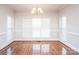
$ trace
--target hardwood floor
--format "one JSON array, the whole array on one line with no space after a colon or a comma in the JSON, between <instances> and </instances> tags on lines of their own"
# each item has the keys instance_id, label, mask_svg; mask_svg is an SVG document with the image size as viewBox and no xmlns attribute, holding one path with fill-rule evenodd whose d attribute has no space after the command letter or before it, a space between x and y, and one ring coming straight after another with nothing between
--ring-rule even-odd
<instances>
[{"instance_id":1,"label":"hardwood floor","mask_svg":"<svg viewBox=\"0 0 79 59\"><path fill-rule=\"evenodd\" d=\"M58 41L15 41L13 42L1 50L0 49L0 54L3 55L11 54L12 55L79 55L79 53L78 53L70 48L64 44Z\"/></svg>"}]
</instances>

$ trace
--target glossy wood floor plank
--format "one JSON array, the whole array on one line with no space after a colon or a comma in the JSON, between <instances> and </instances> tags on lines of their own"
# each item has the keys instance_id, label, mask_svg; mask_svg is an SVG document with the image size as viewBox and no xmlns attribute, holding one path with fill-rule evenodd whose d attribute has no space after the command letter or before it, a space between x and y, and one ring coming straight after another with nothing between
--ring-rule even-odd
<instances>
[{"instance_id":1,"label":"glossy wood floor plank","mask_svg":"<svg viewBox=\"0 0 79 59\"><path fill-rule=\"evenodd\" d=\"M58 41L15 41L0 51L0 54L5 55L9 53L12 53L12 55L36 55L34 54L39 55L79 55L79 53L78 53L70 48L64 44ZM8 47L9 48L13 49L9 52L10 51L7 52ZM37 47L35 47L36 44ZM33 49L33 47L34 47L34 48Z\"/></svg>"}]
</instances>

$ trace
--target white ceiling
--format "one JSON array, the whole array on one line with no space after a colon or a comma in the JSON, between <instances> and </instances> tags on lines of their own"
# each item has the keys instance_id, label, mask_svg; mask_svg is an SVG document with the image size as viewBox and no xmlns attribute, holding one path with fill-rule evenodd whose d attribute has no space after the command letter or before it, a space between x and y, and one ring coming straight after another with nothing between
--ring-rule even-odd
<instances>
[{"instance_id":1,"label":"white ceiling","mask_svg":"<svg viewBox=\"0 0 79 59\"><path fill-rule=\"evenodd\" d=\"M50 12L57 11L63 8L69 6L65 4L8 4L10 5L6 5L11 8L15 11L18 12L29 12L33 9L31 8L40 8L38 7L42 8L44 12Z\"/></svg>"}]
</instances>

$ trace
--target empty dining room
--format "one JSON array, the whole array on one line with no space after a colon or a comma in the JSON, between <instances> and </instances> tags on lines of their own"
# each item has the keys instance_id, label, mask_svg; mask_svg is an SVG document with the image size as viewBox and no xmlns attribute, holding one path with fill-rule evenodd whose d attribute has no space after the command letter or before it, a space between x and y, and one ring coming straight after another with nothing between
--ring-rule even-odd
<instances>
[{"instance_id":1,"label":"empty dining room","mask_svg":"<svg viewBox=\"0 0 79 59\"><path fill-rule=\"evenodd\" d=\"M79 4L0 4L0 55L79 55Z\"/></svg>"}]
</instances>

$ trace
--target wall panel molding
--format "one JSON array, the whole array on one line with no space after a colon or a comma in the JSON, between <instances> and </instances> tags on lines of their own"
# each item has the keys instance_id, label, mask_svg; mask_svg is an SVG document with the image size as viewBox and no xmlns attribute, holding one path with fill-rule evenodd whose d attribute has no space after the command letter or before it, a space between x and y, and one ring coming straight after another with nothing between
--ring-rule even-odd
<instances>
[{"instance_id":1,"label":"wall panel molding","mask_svg":"<svg viewBox=\"0 0 79 59\"><path fill-rule=\"evenodd\" d=\"M1 37L1 35L5 35L7 33L5 32L1 32L0 35Z\"/></svg>"},{"instance_id":2,"label":"wall panel molding","mask_svg":"<svg viewBox=\"0 0 79 59\"><path fill-rule=\"evenodd\" d=\"M69 35L78 36L79 36L79 33L72 32L68 32Z\"/></svg>"}]
</instances>

